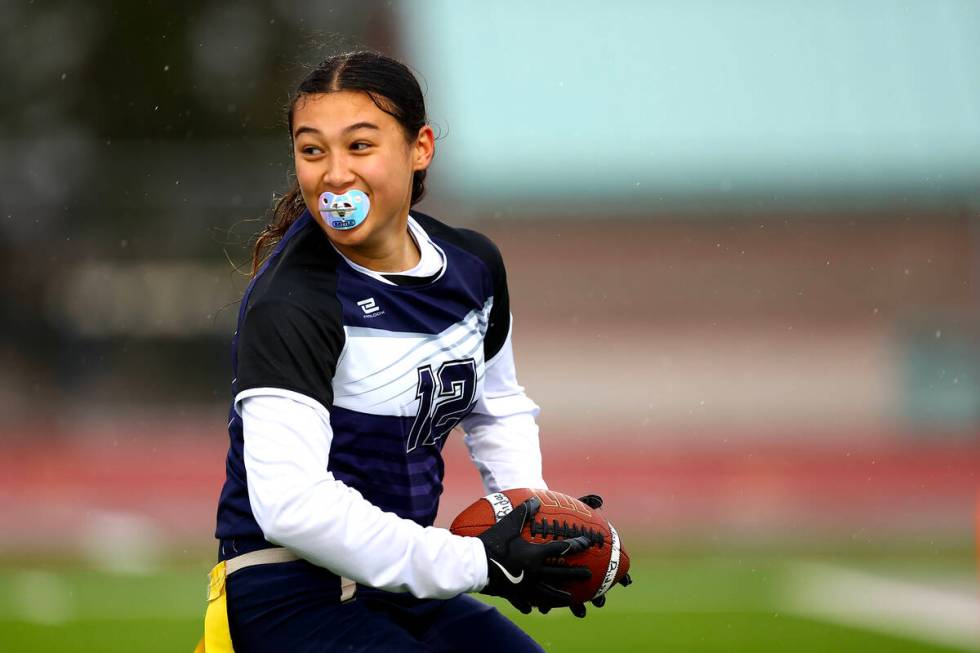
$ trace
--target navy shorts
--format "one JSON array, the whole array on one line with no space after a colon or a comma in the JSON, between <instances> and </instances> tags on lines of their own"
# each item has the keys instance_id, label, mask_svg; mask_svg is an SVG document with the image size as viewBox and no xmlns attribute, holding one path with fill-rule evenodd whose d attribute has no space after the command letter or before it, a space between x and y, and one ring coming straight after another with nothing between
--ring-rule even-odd
<instances>
[{"instance_id":1,"label":"navy shorts","mask_svg":"<svg viewBox=\"0 0 980 653\"><path fill-rule=\"evenodd\" d=\"M327 651L362 652L486 652L543 653L543 649L524 632L494 608L464 594L448 600L419 599L407 594L391 593L359 586L355 600L342 604L339 600L339 578L327 570L301 560L289 562L258 565L242 569L228 577L226 587L230 633L236 653L321 653Z\"/></svg>"}]
</instances>

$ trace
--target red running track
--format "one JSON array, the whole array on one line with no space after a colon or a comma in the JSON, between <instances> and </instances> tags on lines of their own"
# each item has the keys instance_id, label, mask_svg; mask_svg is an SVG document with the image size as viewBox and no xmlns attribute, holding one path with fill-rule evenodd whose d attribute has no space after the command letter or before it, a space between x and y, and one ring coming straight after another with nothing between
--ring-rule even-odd
<instances>
[{"instance_id":1,"label":"red running track","mask_svg":"<svg viewBox=\"0 0 980 653\"><path fill-rule=\"evenodd\" d=\"M601 441L569 434L544 442L545 476L552 488L572 494L599 493L606 498L606 512L619 528L655 537L765 538L884 533L906 537L969 537L975 525L980 474L980 443L968 438L941 443L898 441L892 437L859 438L864 446L842 446L841 439L787 445L733 438L718 438L716 447L652 444L638 437ZM37 428L5 433L0 451L0 550L71 550L105 515L128 517L152 530L153 536L168 546L211 546L215 503L223 480L226 437L220 430L195 423L115 425L53 432L37 438ZM457 512L484 492L457 433L446 446L446 489L438 523L446 526Z\"/></svg>"}]
</instances>

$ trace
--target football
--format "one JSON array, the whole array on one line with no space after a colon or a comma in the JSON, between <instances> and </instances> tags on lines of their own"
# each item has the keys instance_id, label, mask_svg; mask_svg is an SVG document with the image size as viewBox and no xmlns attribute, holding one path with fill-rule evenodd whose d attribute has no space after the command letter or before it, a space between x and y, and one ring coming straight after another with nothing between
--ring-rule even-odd
<instances>
[{"instance_id":1,"label":"football","mask_svg":"<svg viewBox=\"0 0 980 653\"><path fill-rule=\"evenodd\" d=\"M543 543L583 535L592 540L593 545L584 551L564 559L568 565L580 565L588 567L593 574L589 580L571 583L564 588L571 593L574 603L584 603L605 593L628 572L630 563L629 557L616 530L598 509L591 508L574 497L550 490L521 488L508 490L483 497L466 508L456 517L449 529L455 534L465 536L477 536L518 505L532 496L538 497L542 508L525 524L522 534L525 540L534 543Z\"/></svg>"}]
</instances>

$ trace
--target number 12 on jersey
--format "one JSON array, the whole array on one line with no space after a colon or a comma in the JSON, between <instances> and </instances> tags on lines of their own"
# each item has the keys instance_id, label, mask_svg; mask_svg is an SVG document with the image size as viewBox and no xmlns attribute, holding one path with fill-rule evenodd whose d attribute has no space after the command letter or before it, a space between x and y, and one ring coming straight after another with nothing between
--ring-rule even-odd
<instances>
[{"instance_id":1,"label":"number 12 on jersey","mask_svg":"<svg viewBox=\"0 0 980 653\"><path fill-rule=\"evenodd\" d=\"M469 411L473 402L476 389L476 365L473 358L453 360L442 363L436 372L430 364L417 369L418 376L417 395L419 402L418 412L409 434L406 449L407 453L413 451L422 439L421 445L435 445L449 433Z\"/></svg>"}]
</instances>

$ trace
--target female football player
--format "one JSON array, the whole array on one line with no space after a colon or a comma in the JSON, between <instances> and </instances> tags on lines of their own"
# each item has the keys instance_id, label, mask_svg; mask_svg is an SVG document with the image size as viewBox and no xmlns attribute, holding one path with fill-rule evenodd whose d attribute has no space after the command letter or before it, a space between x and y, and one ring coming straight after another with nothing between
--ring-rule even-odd
<instances>
[{"instance_id":1,"label":"female football player","mask_svg":"<svg viewBox=\"0 0 980 653\"><path fill-rule=\"evenodd\" d=\"M519 505L480 537L462 537L432 526L442 489L443 465L440 450L453 426L462 425L467 446L489 492L516 487L545 488L535 419L538 409L517 383L511 343L511 319L504 267L497 247L477 232L454 228L411 208L423 197L426 172L435 149L417 79L402 63L376 53L358 52L327 58L301 82L287 110L296 179L255 244L252 280L242 299L233 351L234 374L227 473L218 508L219 563L212 572L204 649L239 651L540 651L539 647L508 619L467 592L504 596L522 611L568 606L581 615L585 606L572 606L563 584L589 576L589 569L566 566L561 558L589 546L584 537L540 545L526 542L518 533L539 506L534 499Z\"/></svg>"}]
</instances>

